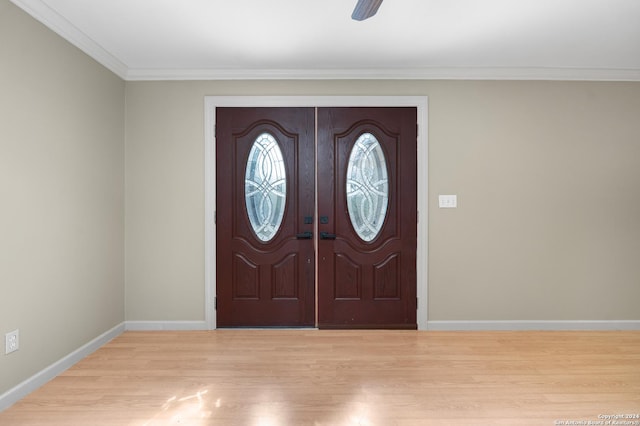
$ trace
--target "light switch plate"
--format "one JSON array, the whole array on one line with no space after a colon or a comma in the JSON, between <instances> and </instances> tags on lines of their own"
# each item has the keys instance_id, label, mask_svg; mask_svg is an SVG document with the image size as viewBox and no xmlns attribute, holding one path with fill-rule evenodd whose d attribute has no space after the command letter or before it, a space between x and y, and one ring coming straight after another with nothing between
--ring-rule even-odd
<instances>
[{"instance_id":1,"label":"light switch plate","mask_svg":"<svg viewBox=\"0 0 640 426\"><path fill-rule=\"evenodd\" d=\"M439 195L438 199L439 201L439 208L457 208L457 195Z\"/></svg>"}]
</instances>

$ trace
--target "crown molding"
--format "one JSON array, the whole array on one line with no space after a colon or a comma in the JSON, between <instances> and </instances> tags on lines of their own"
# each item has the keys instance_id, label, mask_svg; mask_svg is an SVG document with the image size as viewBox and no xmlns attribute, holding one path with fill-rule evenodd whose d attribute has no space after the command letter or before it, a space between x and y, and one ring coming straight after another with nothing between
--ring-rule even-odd
<instances>
[{"instance_id":1,"label":"crown molding","mask_svg":"<svg viewBox=\"0 0 640 426\"><path fill-rule=\"evenodd\" d=\"M17 6L52 30L124 80L129 81L191 80L324 80L352 79L365 80L369 79L392 80L547 80L570 81L640 81L640 69L559 68L549 67L448 67L402 68L336 69L156 69L130 68L49 6L42 0L10 0Z\"/></svg>"},{"instance_id":2,"label":"crown molding","mask_svg":"<svg viewBox=\"0 0 640 426\"><path fill-rule=\"evenodd\" d=\"M41 0L12 0L10 1L57 34L62 37L121 78L125 79L128 72L128 67L121 61L106 50L83 32Z\"/></svg>"},{"instance_id":3,"label":"crown molding","mask_svg":"<svg viewBox=\"0 0 640 426\"><path fill-rule=\"evenodd\" d=\"M640 81L640 70L630 69L596 69L574 68L538 68L534 67L522 68L434 67L432 68L379 69L189 69L130 69L127 73L125 79L131 81L186 80L320 80L342 79L419 80L546 80L569 81Z\"/></svg>"}]
</instances>

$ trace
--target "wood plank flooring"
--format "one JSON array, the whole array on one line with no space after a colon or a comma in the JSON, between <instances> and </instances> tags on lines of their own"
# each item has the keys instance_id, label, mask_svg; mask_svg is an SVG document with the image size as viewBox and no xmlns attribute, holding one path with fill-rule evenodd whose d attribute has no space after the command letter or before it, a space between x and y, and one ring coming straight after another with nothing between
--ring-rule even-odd
<instances>
[{"instance_id":1,"label":"wood plank flooring","mask_svg":"<svg viewBox=\"0 0 640 426\"><path fill-rule=\"evenodd\" d=\"M453 332L274 330L221 330L197 332L126 332L0 415L0 425L98 425L247 425L254 426L301 425L525 425L608 424L640 425L640 392L640 332ZM628 419L605 416L630 415Z\"/></svg>"}]
</instances>

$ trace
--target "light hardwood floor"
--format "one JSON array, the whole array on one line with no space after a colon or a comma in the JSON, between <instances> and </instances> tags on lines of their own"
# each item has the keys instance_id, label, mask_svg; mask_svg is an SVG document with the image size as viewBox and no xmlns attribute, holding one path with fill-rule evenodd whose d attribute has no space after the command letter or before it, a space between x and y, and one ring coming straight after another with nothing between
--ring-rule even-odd
<instances>
[{"instance_id":1,"label":"light hardwood floor","mask_svg":"<svg viewBox=\"0 0 640 426\"><path fill-rule=\"evenodd\" d=\"M631 422L617 424L640 425L640 392L640 332L441 332L383 331L252 330L221 330L205 332L126 332L32 394L0 414L0 425L248 425L252 426L303 425L509 425L607 424L605 416L628 414L631 418L609 420Z\"/></svg>"}]
</instances>

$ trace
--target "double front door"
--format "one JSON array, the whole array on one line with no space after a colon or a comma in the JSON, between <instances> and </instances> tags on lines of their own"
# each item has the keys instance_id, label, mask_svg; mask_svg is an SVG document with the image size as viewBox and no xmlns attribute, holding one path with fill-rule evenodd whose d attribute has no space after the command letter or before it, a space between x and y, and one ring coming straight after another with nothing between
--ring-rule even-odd
<instances>
[{"instance_id":1,"label":"double front door","mask_svg":"<svg viewBox=\"0 0 640 426\"><path fill-rule=\"evenodd\" d=\"M416 245L417 241L416 108L217 108L216 113L216 251L217 323L219 327L314 326L321 328L416 328Z\"/></svg>"}]
</instances>

